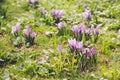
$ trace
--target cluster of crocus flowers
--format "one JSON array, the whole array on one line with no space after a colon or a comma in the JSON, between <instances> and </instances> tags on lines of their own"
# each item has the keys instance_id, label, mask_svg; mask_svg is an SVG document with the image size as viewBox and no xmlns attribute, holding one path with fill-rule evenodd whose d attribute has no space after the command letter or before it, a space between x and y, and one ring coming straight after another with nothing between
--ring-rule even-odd
<instances>
[{"instance_id":1,"label":"cluster of crocus flowers","mask_svg":"<svg viewBox=\"0 0 120 80\"><path fill-rule=\"evenodd\" d=\"M100 26L99 25L97 26L96 27L94 30L94 26L91 26L91 32L93 36L94 40L95 44L96 43L98 39L99 31Z\"/></svg>"},{"instance_id":2,"label":"cluster of crocus flowers","mask_svg":"<svg viewBox=\"0 0 120 80\"><path fill-rule=\"evenodd\" d=\"M72 32L74 33L75 37L76 38L78 38L76 39L81 41L82 39L82 35L85 34L86 41L87 39L88 41L91 37L91 35L96 36L94 37L98 37L99 33L99 26L95 27L97 28L95 30L93 24L90 29L89 27L88 30L85 25L78 26L76 25L72 27Z\"/></svg>"},{"instance_id":3,"label":"cluster of crocus flowers","mask_svg":"<svg viewBox=\"0 0 120 80\"><path fill-rule=\"evenodd\" d=\"M38 4L38 0L28 0L28 3L32 4L36 3L34 4Z\"/></svg>"},{"instance_id":4,"label":"cluster of crocus flowers","mask_svg":"<svg viewBox=\"0 0 120 80\"><path fill-rule=\"evenodd\" d=\"M75 39L70 39L68 40L68 44L69 44L73 59L75 58L79 63L80 60L81 69L83 70L87 67L89 67L94 64L96 63L96 59L95 54L96 56L96 51L94 47L90 48L89 47L85 47L82 41L78 41ZM72 63L74 64L73 61Z\"/></svg>"},{"instance_id":5,"label":"cluster of crocus flowers","mask_svg":"<svg viewBox=\"0 0 120 80\"><path fill-rule=\"evenodd\" d=\"M76 25L72 27L72 30L76 37L77 36L80 34L80 35L85 32L86 27L84 25L78 26Z\"/></svg>"},{"instance_id":6,"label":"cluster of crocus flowers","mask_svg":"<svg viewBox=\"0 0 120 80\"><path fill-rule=\"evenodd\" d=\"M95 53L95 48L93 48L90 50L89 48L85 48L83 51L83 42L81 41L79 42L75 40L77 39L70 39L72 40L68 40L68 43L70 47L72 52L80 51L79 52L79 54L83 55L87 55L88 57L93 56L94 56L96 52Z\"/></svg>"},{"instance_id":7,"label":"cluster of crocus flowers","mask_svg":"<svg viewBox=\"0 0 120 80\"><path fill-rule=\"evenodd\" d=\"M82 15L85 20L87 20L91 18L91 13L90 9L86 9L84 13Z\"/></svg>"},{"instance_id":8,"label":"cluster of crocus flowers","mask_svg":"<svg viewBox=\"0 0 120 80\"><path fill-rule=\"evenodd\" d=\"M76 39L77 37L77 40L80 40L81 42L83 34L85 33L86 29L85 25L78 26L76 25L72 27L72 31L74 34Z\"/></svg>"},{"instance_id":9,"label":"cluster of crocus flowers","mask_svg":"<svg viewBox=\"0 0 120 80\"><path fill-rule=\"evenodd\" d=\"M20 24L19 23L15 25L17 26L13 26L12 29L12 34L15 34L13 35L18 36L18 34L20 30Z\"/></svg>"},{"instance_id":10,"label":"cluster of crocus flowers","mask_svg":"<svg viewBox=\"0 0 120 80\"><path fill-rule=\"evenodd\" d=\"M27 26L23 31L24 34L26 38L26 42L28 43L29 42L31 44L35 43L34 42L35 36L36 38L36 33L34 32L33 31L32 36L30 35L31 31L29 26Z\"/></svg>"},{"instance_id":11,"label":"cluster of crocus flowers","mask_svg":"<svg viewBox=\"0 0 120 80\"><path fill-rule=\"evenodd\" d=\"M83 53L87 56L89 57L94 56L96 52L94 47L90 50L89 48L85 48Z\"/></svg>"},{"instance_id":12,"label":"cluster of crocus flowers","mask_svg":"<svg viewBox=\"0 0 120 80\"><path fill-rule=\"evenodd\" d=\"M64 11L62 10L54 10L53 8L52 13L53 19L58 18L56 19L61 19L63 15Z\"/></svg>"}]
</instances>

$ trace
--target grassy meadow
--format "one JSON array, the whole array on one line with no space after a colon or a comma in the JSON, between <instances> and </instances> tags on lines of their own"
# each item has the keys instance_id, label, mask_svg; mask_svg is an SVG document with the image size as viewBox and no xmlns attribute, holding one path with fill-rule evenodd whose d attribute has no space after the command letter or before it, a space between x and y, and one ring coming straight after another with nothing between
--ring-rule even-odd
<instances>
[{"instance_id":1,"label":"grassy meadow","mask_svg":"<svg viewBox=\"0 0 120 80\"><path fill-rule=\"evenodd\" d=\"M0 80L120 80L120 0L0 0Z\"/></svg>"}]
</instances>

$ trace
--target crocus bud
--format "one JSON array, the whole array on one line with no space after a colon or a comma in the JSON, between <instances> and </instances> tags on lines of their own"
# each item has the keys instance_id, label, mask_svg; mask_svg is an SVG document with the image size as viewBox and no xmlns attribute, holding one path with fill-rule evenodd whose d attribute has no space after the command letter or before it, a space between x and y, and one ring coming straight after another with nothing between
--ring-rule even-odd
<instances>
[{"instance_id":1,"label":"crocus bud","mask_svg":"<svg viewBox=\"0 0 120 80\"><path fill-rule=\"evenodd\" d=\"M25 27L27 28L23 30L24 35L28 38L30 37L30 27L28 26L29 27Z\"/></svg>"},{"instance_id":2,"label":"crocus bud","mask_svg":"<svg viewBox=\"0 0 120 80\"><path fill-rule=\"evenodd\" d=\"M89 48L85 48L84 50L84 54L88 56L90 56L90 52Z\"/></svg>"},{"instance_id":3,"label":"crocus bud","mask_svg":"<svg viewBox=\"0 0 120 80\"><path fill-rule=\"evenodd\" d=\"M54 9L52 11L52 16L55 17L56 13Z\"/></svg>"},{"instance_id":4,"label":"crocus bud","mask_svg":"<svg viewBox=\"0 0 120 80\"><path fill-rule=\"evenodd\" d=\"M72 30L75 35L78 35L79 31L79 27L76 25L72 27Z\"/></svg>"},{"instance_id":5,"label":"crocus bud","mask_svg":"<svg viewBox=\"0 0 120 80\"><path fill-rule=\"evenodd\" d=\"M40 8L40 12L43 16L44 14L45 13L43 8L41 6Z\"/></svg>"},{"instance_id":6,"label":"crocus bud","mask_svg":"<svg viewBox=\"0 0 120 80\"><path fill-rule=\"evenodd\" d=\"M92 34L91 33L91 29L89 27L87 31L88 35Z\"/></svg>"},{"instance_id":7,"label":"crocus bud","mask_svg":"<svg viewBox=\"0 0 120 80\"><path fill-rule=\"evenodd\" d=\"M32 39L36 39L35 38L37 34L34 32L32 34Z\"/></svg>"},{"instance_id":8,"label":"crocus bud","mask_svg":"<svg viewBox=\"0 0 120 80\"><path fill-rule=\"evenodd\" d=\"M82 54L82 52L83 42L78 42L77 45L77 47Z\"/></svg>"},{"instance_id":9,"label":"crocus bud","mask_svg":"<svg viewBox=\"0 0 120 80\"><path fill-rule=\"evenodd\" d=\"M91 56L94 56L96 52L94 47L93 49L92 47L91 52Z\"/></svg>"},{"instance_id":10,"label":"crocus bud","mask_svg":"<svg viewBox=\"0 0 120 80\"><path fill-rule=\"evenodd\" d=\"M21 31L20 30L20 23L17 23L16 26L17 32Z\"/></svg>"},{"instance_id":11,"label":"crocus bud","mask_svg":"<svg viewBox=\"0 0 120 80\"><path fill-rule=\"evenodd\" d=\"M99 32L99 26L97 26L96 29L96 33L98 36Z\"/></svg>"},{"instance_id":12,"label":"crocus bud","mask_svg":"<svg viewBox=\"0 0 120 80\"><path fill-rule=\"evenodd\" d=\"M88 8L87 7L86 3L85 5L84 3L84 9Z\"/></svg>"},{"instance_id":13,"label":"crocus bud","mask_svg":"<svg viewBox=\"0 0 120 80\"><path fill-rule=\"evenodd\" d=\"M76 39L71 40L73 39L69 40L68 41L69 45L71 49L71 50L75 51L77 48L77 43Z\"/></svg>"},{"instance_id":14,"label":"crocus bud","mask_svg":"<svg viewBox=\"0 0 120 80\"><path fill-rule=\"evenodd\" d=\"M120 30L119 28L118 33L120 36Z\"/></svg>"},{"instance_id":15,"label":"crocus bud","mask_svg":"<svg viewBox=\"0 0 120 80\"><path fill-rule=\"evenodd\" d=\"M60 23L56 24L56 26L60 31L63 27L63 25L61 21Z\"/></svg>"},{"instance_id":16,"label":"crocus bud","mask_svg":"<svg viewBox=\"0 0 120 80\"><path fill-rule=\"evenodd\" d=\"M91 28L91 32L94 36L94 26L92 24Z\"/></svg>"}]
</instances>

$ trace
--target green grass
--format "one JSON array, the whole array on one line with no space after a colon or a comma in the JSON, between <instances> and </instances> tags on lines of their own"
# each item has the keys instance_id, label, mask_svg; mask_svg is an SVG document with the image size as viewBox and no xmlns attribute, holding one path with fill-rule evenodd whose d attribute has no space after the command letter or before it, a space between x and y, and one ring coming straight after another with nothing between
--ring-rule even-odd
<instances>
[{"instance_id":1,"label":"green grass","mask_svg":"<svg viewBox=\"0 0 120 80\"><path fill-rule=\"evenodd\" d=\"M119 80L120 78L120 43L120 38L117 32L120 27L120 1L118 0L39 0L39 4L37 6L29 5L27 1L25 0L3 0L5 1L0 1L0 80L10 79L11 80L21 80L25 78L25 79L30 80L28 79L35 80L97 80L101 79L114 80ZM100 28L100 34L97 42L96 43L89 41L85 41L85 47L89 45L89 47L94 46L96 50L96 55L97 63L94 65L88 67L84 70L80 70L82 69L77 67L80 65L75 63L77 63L77 59L72 56L68 43L68 39L69 39L73 38L73 34L71 33L71 29L73 25L77 25L84 24L84 23L86 24L87 28L92 24L96 25L102 25ZM62 35L57 33L59 32L55 26L52 17L52 9L59 10L64 10L65 12L63 17L62 20L64 23L66 29ZM23 30L28 24L30 27L32 32L36 32L37 36L35 40L35 44L31 46L27 47L26 46L24 41L24 37ZM16 39L11 33L11 29L13 25L14 27L17 23L21 23L19 35L20 40L17 44L17 45L21 45L16 47L13 43L17 40ZM86 5L90 7L92 14L92 20L88 23L87 23L82 19L82 15L81 15L84 11L84 5ZM39 8L40 6L44 8L46 14L45 17L40 15ZM62 47L62 53L57 51L57 47L59 43ZM47 35L46 33L51 33Z\"/></svg>"}]
</instances>

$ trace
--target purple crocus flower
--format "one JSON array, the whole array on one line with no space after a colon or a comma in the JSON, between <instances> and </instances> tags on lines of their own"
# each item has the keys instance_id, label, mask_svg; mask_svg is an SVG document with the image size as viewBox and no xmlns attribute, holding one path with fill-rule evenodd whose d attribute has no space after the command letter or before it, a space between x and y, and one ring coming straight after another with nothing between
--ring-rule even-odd
<instances>
[{"instance_id":1,"label":"purple crocus flower","mask_svg":"<svg viewBox=\"0 0 120 80\"><path fill-rule=\"evenodd\" d=\"M120 36L120 30L119 28L118 33Z\"/></svg>"},{"instance_id":2,"label":"purple crocus flower","mask_svg":"<svg viewBox=\"0 0 120 80\"><path fill-rule=\"evenodd\" d=\"M57 16L59 19L62 18L63 14L63 10L58 10L57 12Z\"/></svg>"},{"instance_id":3,"label":"purple crocus flower","mask_svg":"<svg viewBox=\"0 0 120 80\"><path fill-rule=\"evenodd\" d=\"M76 25L72 27L72 29L73 33L77 36L79 32L79 27Z\"/></svg>"},{"instance_id":4,"label":"purple crocus flower","mask_svg":"<svg viewBox=\"0 0 120 80\"><path fill-rule=\"evenodd\" d=\"M37 34L34 32L32 34L32 39L36 39L35 38Z\"/></svg>"},{"instance_id":5,"label":"purple crocus flower","mask_svg":"<svg viewBox=\"0 0 120 80\"><path fill-rule=\"evenodd\" d=\"M89 27L87 31L88 35L92 34L91 33L91 29Z\"/></svg>"},{"instance_id":6,"label":"purple crocus flower","mask_svg":"<svg viewBox=\"0 0 120 80\"><path fill-rule=\"evenodd\" d=\"M17 31L16 26L13 26L12 29L12 34L17 33Z\"/></svg>"},{"instance_id":7,"label":"purple crocus flower","mask_svg":"<svg viewBox=\"0 0 120 80\"><path fill-rule=\"evenodd\" d=\"M52 12L52 16L55 17L55 10L53 8Z\"/></svg>"},{"instance_id":8,"label":"purple crocus flower","mask_svg":"<svg viewBox=\"0 0 120 80\"><path fill-rule=\"evenodd\" d=\"M34 4L34 0L28 0L29 3Z\"/></svg>"},{"instance_id":9,"label":"purple crocus flower","mask_svg":"<svg viewBox=\"0 0 120 80\"><path fill-rule=\"evenodd\" d=\"M77 47L82 54L82 52L83 42L78 42L77 45Z\"/></svg>"},{"instance_id":10,"label":"purple crocus flower","mask_svg":"<svg viewBox=\"0 0 120 80\"><path fill-rule=\"evenodd\" d=\"M88 20L91 16L91 11L90 10L86 10L83 14L83 18L86 20Z\"/></svg>"},{"instance_id":11,"label":"purple crocus flower","mask_svg":"<svg viewBox=\"0 0 120 80\"><path fill-rule=\"evenodd\" d=\"M77 48L77 43L76 39L71 40L73 39L69 40L68 41L69 45L74 52Z\"/></svg>"},{"instance_id":12,"label":"purple crocus flower","mask_svg":"<svg viewBox=\"0 0 120 80\"><path fill-rule=\"evenodd\" d=\"M36 0L35 3L38 4L38 0Z\"/></svg>"},{"instance_id":13,"label":"purple crocus flower","mask_svg":"<svg viewBox=\"0 0 120 80\"><path fill-rule=\"evenodd\" d=\"M99 26L97 26L96 29L96 33L98 36L99 32Z\"/></svg>"},{"instance_id":14,"label":"purple crocus flower","mask_svg":"<svg viewBox=\"0 0 120 80\"><path fill-rule=\"evenodd\" d=\"M23 30L25 36L28 38L30 37L30 27L28 26L29 27L25 27L27 28Z\"/></svg>"},{"instance_id":15,"label":"purple crocus flower","mask_svg":"<svg viewBox=\"0 0 120 80\"><path fill-rule=\"evenodd\" d=\"M31 3L31 0L28 0L29 3Z\"/></svg>"},{"instance_id":16,"label":"purple crocus flower","mask_svg":"<svg viewBox=\"0 0 120 80\"><path fill-rule=\"evenodd\" d=\"M58 19L62 18L63 14L63 10L54 10L53 8L52 12L52 16L55 17L59 18Z\"/></svg>"},{"instance_id":17,"label":"purple crocus flower","mask_svg":"<svg viewBox=\"0 0 120 80\"><path fill-rule=\"evenodd\" d=\"M81 25L79 29L79 33L81 34L86 32L86 29L85 25Z\"/></svg>"},{"instance_id":18,"label":"purple crocus flower","mask_svg":"<svg viewBox=\"0 0 120 80\"><path fill-rule=\"evenodd\" d=\"M59 45L58 44L57 51L61 51L62 47L63 46Z\"/></svg>"},{"instance_id":19,"label":"purple crocus flower","mask_svg":"<svg viewBox=\"0 0 120 80\"><path fill-rule=\"evenodd\" d=\"M88 18L92 17L91 16L91 12L89 8L88 10L86 10Z\"/></svg>"},{"instance_id":20,"label":"purple crocus flower","mask_svg":"<svg viewBox=\"0 0 120 80\"><path fill-rule=\"evenodd\" d=\"M92 25L91 28L91 32L94 36L94 25Z\"/></svg>"},{"instance_id":21,"label":"purple crocus flower","mask_svg":"<svg viewBox=\"0 0 120 80\"><path fill-rule=\"evenodd\" d=\"M16 26L13 26L12 29L12 34L16 33L17 35L20 30L20 24L18 24L20 23L16 24Z\"/></svg>"},{"instance_id":22,"label":"purple crocus flower","mask_svg":"<svg viewBox=\"0 0 120 80\"><path fill-rule=\"evenodd\" d=\"M84 50L84 54L88 56L90 56L90 49L89 48L85 48Z\"/></svg>"},{"instance_id":23,"label":"purple crocus flower","mask_svg":"<svg viewBox=\"0 0 120 80\"><path fill-rule=\"evenodd\" d=\"M43 16L45 12L44 11L43 7L40 7L40 12Z\"/></svg>"},{"instance_id":24,"label":"purple crocus flower","mask_svg":"<svg viewBox=\"0 0 120 80\"><path fill-rule=\"evenodd\" d=\"M60 23L56 24L56 26L60 31L63 27L63 25L61 21Z\"/></svg>"},{"instance_id":25,"label":"purple crocus flower","mask_svg":"<svg viewBox=\"0 0 120 80\"><path fill-rule=\"evenodd\" d=\"M17 23L16 26L17 33L18 32L20 31L20 23Z\"/></svg>"},{"instance_id":26,"label":"purple crocus flower","mask_svg":"<svg viewBox=\"0 0 120 80\"><path fill-rule=\"evenodd\" d=\"M91 56L94 56L96 52L94 47L93 49L92 47L91 52Z\"/></svg>"},{"instance_id":27,"label":"purple crocus flower","mask_svg":"<svg viewBox=\"0 0 120 80\"><path fill-rule=\"evenodd\" d=\"M83 33L82 28L81 26L79 29L79 34L82 34Z\"/></svg>"}]
</instances>

